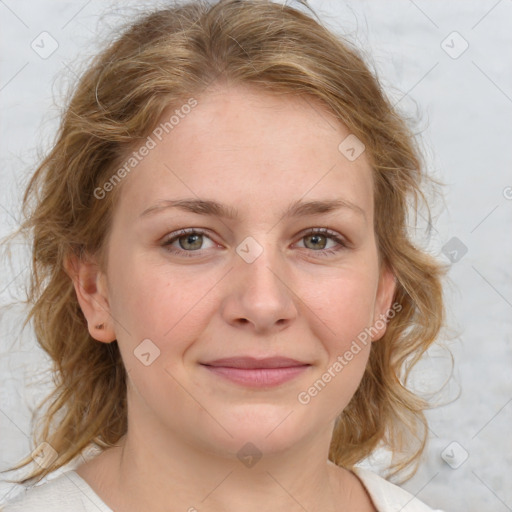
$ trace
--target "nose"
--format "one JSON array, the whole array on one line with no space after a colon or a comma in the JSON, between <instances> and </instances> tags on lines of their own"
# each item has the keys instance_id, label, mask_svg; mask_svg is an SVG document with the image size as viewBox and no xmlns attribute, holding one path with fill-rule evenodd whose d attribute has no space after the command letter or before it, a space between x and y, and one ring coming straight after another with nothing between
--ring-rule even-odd
<instances>
[{"instance_id":1,"label":"nose","mask_svg":"<svg viewBox=\"0 0 512 512\"><path fill-rule=\"evenodd\" d=\"M290 273L283 258L274 247L267 244L258 258L250 263L236 255L234 266L230 273L230 280L227 292L222 302L221 313L225 321L233 326L248 330L255 334L273 334L286 328L298 314L296 303L297 298L293 291L293 286L290 282Z\"/></svg>"}]
</instances>

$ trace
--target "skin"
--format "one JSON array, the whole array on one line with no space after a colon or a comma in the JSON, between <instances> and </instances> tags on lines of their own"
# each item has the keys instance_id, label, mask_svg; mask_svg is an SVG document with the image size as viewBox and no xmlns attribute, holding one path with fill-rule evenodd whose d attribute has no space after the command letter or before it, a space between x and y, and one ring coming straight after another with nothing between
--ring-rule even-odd
<instances>
[{"instance_id":1,"label":"skin","mask_svg":"<svg viewBox=\"0 0 512 512\"><path fill-rule=\"evenodd\" d=\"M374 231L372 172L364 153L352 163L337 148L350 132L315 100L272 95L249 87L231 87L224 84L198 98L198 104L124 179L107 245L106 264L103 271L94 259L69 262L68 268L92 336L105 344L117 339L128 375L128 433L114 446L76 470L112 509L127 512L143 510L162 511L175 510L236 511L376 510L356 475L327 461L335 417L345 408L360 383L371 348L370 342L306 405L299 403L297 395L308 388L349 348L354 339L390 309L396 282L387 267L380 268ZM305 372L277 387L249 389L212 374L198 363L239 355L291 357L311 364ZM141 216L142 212L169 199L211 199L239 210L235 220L166 208ZM295 201L329 200L341 198L358 206L364 214L348 208L293 218L282 218L281 212ZM164 242L181 228L202 228L207 234L193 245L185 235L171 243L182 255L172 254ZM161 354L147 367L133 353L143 339L151 339ZM261 246L262 254L249 264L235 250L250 235ZM255 445L262 458L250 468L237 458L237 453L248 441ZM307 230L328 227L344 240L346 248L324 234L316 238ZM385 332L385 325L370 340L376 343ZM324 248L341 249L333 254L319 255Z\"/></svg>"}]
</instances>

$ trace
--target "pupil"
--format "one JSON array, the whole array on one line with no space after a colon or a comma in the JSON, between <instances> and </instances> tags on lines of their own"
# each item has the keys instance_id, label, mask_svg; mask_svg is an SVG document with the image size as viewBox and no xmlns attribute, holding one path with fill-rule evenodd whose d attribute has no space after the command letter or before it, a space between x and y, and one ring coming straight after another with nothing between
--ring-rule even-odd
<instances>
[{"instance_id":1,"label":"pupil","mask_svg":"<svg viewBox=\"0 0 512 512\"><path fill-rule=\"evenodd\" d=\"M186 245L191 243L191 247L185 247L182 243L180 237L180 246L184 249L190 248L193 249L200 249L202 235L198 234L185 235L187 236L181 238L186 238L185 246ZM325 238L323 235L311 235L306 238L310 239L317 248L320 239ZM324 239L324 244L320 243L320 248L323 249L326 245Z\"/></svg>"},{"instance_id":2,"label":"pupil","mask_svg":"<svg viewBox=\"0 0 512 512\"><path fill-rule=\"evenodd\" d=\"M185 246L182 243L180 237L180 246L184 249L199 249L201 245L201 239L202 235L198 234L193 234L189 235L186 235L184 238L186 239ZM193 247L186 247L186 246L189 242L192 246Z\"/></svg>"},{"instance_id":3,"label":"pupil","mask_svg":"<svg viewBox=\"0 0 512 512\"><path fill-rule=\"evenodd\" d=\"M307 238L309 238L314 241L312 242L315 244L317 243L319 238L326 238L322 235L312 235ZM325 240L323 244L319 244L322 246L319 248L323 249L325 246ZM318 248L318 245L317 246Z\"/></svg>"}]
</instances>

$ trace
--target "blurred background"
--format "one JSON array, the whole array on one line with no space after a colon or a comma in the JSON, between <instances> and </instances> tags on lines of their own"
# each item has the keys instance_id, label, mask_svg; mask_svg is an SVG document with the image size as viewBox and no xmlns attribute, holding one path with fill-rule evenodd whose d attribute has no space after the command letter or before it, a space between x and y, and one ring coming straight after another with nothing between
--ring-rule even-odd
<instances>
[{"instance_id":1,"label":"blurred background","mask_svg":"<svg viewBox=\"0 0 512 512\"><path fill-rule=\"evenodd\" d=\"M512 0L492 0L448 2L417 0L360 1L310 0L310 4L326 26L358 46L399 111L409 118L422 146L430 175L444 182L444 199L433 197L431 223L423 211L414 230L417 241L450 267L446 290L449 328L411 374L410 386L423 394L442 387L436 398L437 407L429 411L429 442L418 473L402 486L432 507L451 512L512 511L512 67L510 63L512 44ZM138 11L166 2L78 0L0 0L0 114L0 237L17 228L22 191L40 156L49 148L57 128L65 91L108 35ZM22 330L23 307L19 302L28 276L29 252L22 242L12 245L13 259L0 261L0 470L6 469L36 448L30 444L31 412L51 387L48 359L37 345L30 327ZM0 477L0 503L22 491L22 487L4 481L16 472ZM379 453L363 464L381 472L387 456Z\"/></svg>"}]
</instances>

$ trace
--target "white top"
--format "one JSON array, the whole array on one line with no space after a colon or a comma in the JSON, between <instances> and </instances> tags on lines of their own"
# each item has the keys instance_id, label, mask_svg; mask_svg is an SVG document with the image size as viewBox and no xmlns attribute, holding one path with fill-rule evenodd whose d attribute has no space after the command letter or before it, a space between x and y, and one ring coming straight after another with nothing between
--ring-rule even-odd
<instances>
[{"instance_id":1,"label":"white top","mask_svg":"<svg viewBox=\"0 0 512 512\"><path fill-rule=\"evenodd\" d=\"M73 470L67 470L57 477L30 488L0 509L3 512L113 512L99 497L87 483ZM354 472L362 482L379 512L443 512L430 508L403 489L391 483L369 470L355 467Z\"/></svg>"}]
</instances>

